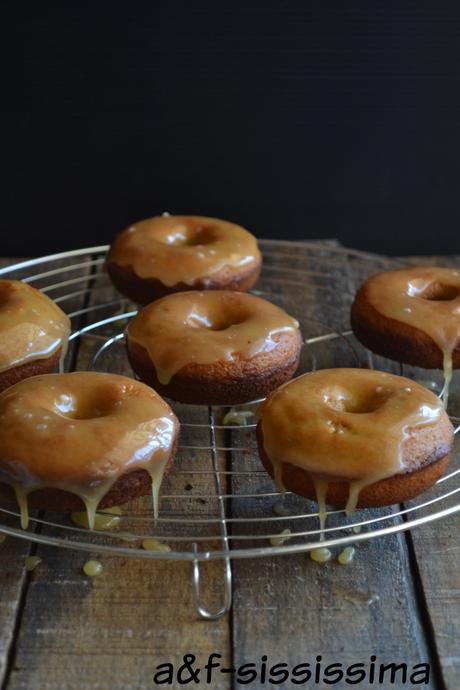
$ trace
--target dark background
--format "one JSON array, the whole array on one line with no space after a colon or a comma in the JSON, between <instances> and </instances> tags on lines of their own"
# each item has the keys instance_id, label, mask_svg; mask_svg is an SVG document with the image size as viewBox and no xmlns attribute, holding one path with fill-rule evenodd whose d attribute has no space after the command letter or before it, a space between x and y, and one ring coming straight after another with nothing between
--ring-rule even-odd
<instances>
[{"instance_id":1,"label":"dark background","mask_svg":"<svg viewBox=\"0 0 460 690\"><path fill-rule=\"evenodd\" d=\"M0 255L31 255L106 242L129 222L162 212L216 215L239 222L260 237L299 238L338 237L345 245L388 253L460 253L459 92L460 3L368 1L284 0L261 2L165 2L159 3L4 3L1 9L4 44L2 194Z\"/></svg>"}]
</instances>

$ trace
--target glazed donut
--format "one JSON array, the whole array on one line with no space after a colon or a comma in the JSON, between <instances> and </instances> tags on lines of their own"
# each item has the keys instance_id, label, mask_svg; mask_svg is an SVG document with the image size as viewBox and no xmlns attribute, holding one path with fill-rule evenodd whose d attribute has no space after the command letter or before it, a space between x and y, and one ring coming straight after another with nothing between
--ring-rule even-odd
<instances>
[{"instance_id":1,"label":"glazed donut","mask_svg":"<svg viewBox=\"0 0 460 690\"><path fill-rule=\"evenodd\" d=\"M0 280L0 392L27 377L50 372L55 369L61 357L65 355L70 331L70 321L66 314L50 299L43 293L26 283L20 281Z\"/></svg>"},{"instance_id":2,"label":"glazed donut","mask_svg":"<svg viewBox=\"0 0 460 690\"><path fill-rule=\"evenodd\" d=\"M254 295L228 291L175 293L145 307L129 322L126 334L128 356L134 371L140 378L164 395L180 402L219 405L240 403L262 397L292 376L298 365L301 346L301 337L297 322L280 308Z\"/></svg>"},{"instance_id":3,"label":"glazed donut","mask_svg":"<svg viewBox=\"0 0 460 690\"><path fill-rule=\"evenodd\" d=\"M52 511L87 510L89 525L93 527L96 509L120 504L153 490L155 512L161 478L172 462L178 438L179 423L169 407L151 388L124 376L92 372L78 372L66 374L49 374L24 380L0 394L0 484L15 493L21 512L23 528L27 527L28 505Z\"/></svg>"},{"instance_id":4,"label":"glazed donut","mask_svg":"<svg viewBox=\"0 0 460 690\"><path fill-rule=\"evenodd\" d=\"M241 291L249 290L259 278L262 261L255 237L242 227L221 219L198 216L173 216L165 214L135 223L116 237L107 255L106 267L114 286L124 295L139 304L145 304L171 293L188 290L227 289Z\"/></svg>"},{"instance_id":5,"label":"glazed donut","mask_svg":"<svg viewBox=\"0 0 460 690\"><path fill-rule=\"evenodd\" d=\"M452 368L460 368L460 270L430 267L414 267L385 272L370 277L357 292L351 311L351 325L356 336L364 345L377 354L415 366L427 368L444 368L445 377L448 382L452 375Z\"/></svg>"},{"instance_id":6,"label":"glazed donut","mask_svg":"<svg viewBox=\"0 0 460 690\"><path fill-rule=\"evenodd\" d=\"M429 488L445 471L453 444L454 431L442 404L434 394L422 386L406 378L374 370L356 369L330 369L302 375L273 392L262 405L257 431L259 452L263 465L280 486L313 500L351 511L356 507L384 506L408 500Z\"/></svg>"}]
</instances>

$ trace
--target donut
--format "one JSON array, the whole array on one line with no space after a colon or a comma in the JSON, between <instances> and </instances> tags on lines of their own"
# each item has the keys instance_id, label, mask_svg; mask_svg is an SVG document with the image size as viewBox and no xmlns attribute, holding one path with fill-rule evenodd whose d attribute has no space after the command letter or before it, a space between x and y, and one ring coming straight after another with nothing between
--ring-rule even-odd
<instances>
[{"instance_id":1,"label":"donut","mask_svg":"<svg viewBox=\"0 0 460 690\"><path fill-rule=\"evenodd\" d=\"M185 292L169 295L143 308L128 324L126 335L128 357L134 371L142 380L167 397L185 403L226 405L240 403L260 398L290 378L298 367L301 345L301 336L297 322L280 308L256 296L238 292L217 290L206 292Z\"/></svg>"},{"instance_id":2,"label":"donut","mask_svg":"<svg viewBox=\"0 0 460 690\"><path fill-rule=\"evenodd\" d=\"M429 488L445 471L454 440L454 430L441 401L430 391L407 378L373 370L339 368L322 370L300 376L281 387L269 396L260 409L257 430L259 455L264 466L280 487L319 502L352 512L355 507L363 508L389 505L409 500Z\"/></svg>"},{"instance_id":3,"label":"donut","mask_svg":"<svg viewBox=\"0 0 460 690\"><path fill-rule=\"evenodd\" d=\"M360 342L377 354L411 365L429 369L443 368L446 381L446 394L453 368L460 368L460 270L432 267L413 267L380 273L369 278L357 292L351 311L351 323L353 331Z\"/></svg>"},{"instance_id":4,"label":"donut","mask_svg":"<svg viewBox=\"0 0 460 690\"><path fill-rule=\"evenodd\" d=\"M135 497L153 492L155 512L158 505L158 493L163 475L172 463L177 443L179 423L168 405L149 386L120 375L92 372L77 372L66 374L48 374L23 380L0 394L0 484L4 492L14 493L21 510L22 526L26 528L28 521L28 506L53 511L71 512L86 509L90 527L94 526L96 509L122 504Z\"/></svg>"},{"instance_id":5,"label":"donut","mask_svg":"<svg viewBox=\"0 0 460 690\"><path fill-rule=\"evenodd\" d=\"M107 255L106 268L115 287L124 295L139 304L145 304L171 293L190 290L227 289L241 291L249 290L259 278L262 261L255 237L239 225L221 219L198 216L173 216L165 214L138 222L121 232L115 239Z\"/></svg>"},{"instance_id":6,"label":"donut","mask_svg":"<svg viewBox=\"0 0 460 690\"><path fill-rule=\"evenodd\" d=\"M66 352L70 328L69 318L54 302L43 293L26 283L20 281L0 280L0 392L21 380L28 377L53 371Z\"/></svg>"}]
</instances>

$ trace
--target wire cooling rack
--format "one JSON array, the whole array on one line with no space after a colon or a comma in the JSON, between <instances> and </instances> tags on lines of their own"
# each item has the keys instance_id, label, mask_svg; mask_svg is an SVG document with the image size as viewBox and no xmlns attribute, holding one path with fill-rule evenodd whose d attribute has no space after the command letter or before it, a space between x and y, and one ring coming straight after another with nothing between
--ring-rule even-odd
<instances>
[{"instance_id":1,"label":"wire cooling rack","mask_svg":"<svg viewBox=\"0 0 460 690\"><path fill-rule=\"evenodd\" d=\"M159 517L155 522L148 497L136 501L124 509L117 529L89 531L70 522L68 514L32 513L29 530L20 529L17 506L0 502L0 532L46 545L107 554L154 559L163 558L191 561L197 611L203 618L214 619L224 614L231 605L231 559L260 557L311 551L319 545L331 549L412 528L460 511L460 461L456 452L447 473L429 492L407 504L379 510L358 511L349 519L339 510L329 512L326 528L321 535L316 504L289 493L282 496L259 462L256 449L254 412L261 400L235 406L245 424L233 423L227 408L171 404L181 421L181 441L173 472L163 481ZM366 366L396 372L420 380L439 393L442 383L442 374L404 367L371 354L358 343L349 329L349 310L356 288L368 274L402 265L396 260L342 248L333 243L264 241L260 242L265 260L261 278L253 292L283 307L300 322L304 340L299 373L329 366ZM107 246L97 246L24 261L0 270L0 278L23 280L43 290L71 316L72 334L63 370L90 369L132 375L125 356L123 331L137 308L113 289L103 268ZM224 559L224 603L219 611L209 612L200 600L200 561ZM146 550L142 545L144 539L158 539L171 550ZM456 446L460 435L460 413L450 415L456 430ZM450 411L460 407L454 391L449 403Z\"/></svg>"}]
</instances>

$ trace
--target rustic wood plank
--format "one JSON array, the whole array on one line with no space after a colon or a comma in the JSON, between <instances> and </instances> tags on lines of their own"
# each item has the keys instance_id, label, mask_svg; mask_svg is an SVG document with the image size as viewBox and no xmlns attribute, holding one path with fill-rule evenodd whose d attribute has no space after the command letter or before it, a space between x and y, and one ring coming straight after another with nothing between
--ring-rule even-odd
<instances>
[{"instance_id":1,"label":"rustic wood plank","mask_svg":"<svg viewBox=\"0 0 460 690\"><path fill-rule=\"evenodd\" d=\"M255 560L237 560L234 564L233 640L235 665L256 661L266 654L271 664L285 661L290 667L303 662L314 664L316 655L322 655L324 663L342 662L345 666L358 662L369 663L371 656L376 654L378 663L405 662L410 666L420 663L433 663L431 688L440 688L436 674L437 661L430 648L423 627L424 620L409 566L410 555L403 535L395 535L360 543L353 566L344 567L333 561L322 567L312 562L307 554L263 559L263 564ZM348 327L350 302L354 289L354 274L344 255L318 252L315 257L297 247L296 256L289 256L285 271L278 274L288 281L305 281L305 268L309 271L308 284L293 289L280 283L275 294L271 273L266 273L258 288L300 320L304 336L309 337L324 333L326 328ZM352 350L347 342L338 339L326 346L322 345L305 350L301 368L336 366L354 366L366 363L366 352L355 342ZM270 505L274 499L233 499L231 515L241 517L271 516ZM234 479L233 490L236 494L276 490L272 481L263 474L253 476L250 482ZM246 452L234 455L234 466L260 468L257 456ZM299 530L299 522L272 522L269 528L279 532L287 526ZM290 496L285 505L293 511L299 511L299 499ZM238 525L239 534L250 534L245 523ZM239 433L234 443L249 444L249 433L244 441ZM400 677L392 687L406 688ZM366 266L369 273L383 267ZM311 529L311 521L303 524L303 529ZM264 687L259 680L250 687ZM349 687L344 681L334 687ZM234 546L242 546L235 537Z\"/></svg>"},{"instance_id":2,"label":"rustic wood plank","mask_svg":"<svg viewBox=\"0 0 460 690\"><path fill-rule=\"evenodd\" d=\"M108 688L112 690L146 690L151 688L154 669L159 663L172 662L179 666L188 651L204 661L213 650L222 654L222 663L230 663L230 645L228 618L208 623L197 619L191 583L191 563L101 556L105 572L92 581L83 575L82 566L89 557L83 553L40 546L36 551L44 561L33 574L18 638L15 664L7 688L13 690L38 687L42 690L74 690ZM180 473L211 469L211 452L181 449L173 473L163 482L160 515L181 518L218 516L213 475ZM202 566L203 602L212 612L222 605L223 563L218 561ZM139 528L129 522L128 511L146 517L145 532L161 533L166 543L171 532L187 535L191 533L190 525L179 527L165 525L162 530L152 528L151 498L137 500L126 510L121 529L138 533ZM89 318L99 320L125 306L115 304L120 298L105 278L98 278L93 288L90 306L102 305L109 301L110 306L90 313ZM98 360L96 368L101 371L112 371L133 376L122 345L115 345ZM90 334L81 340L76 368L85 370L102 341ZM174 407L182 421L207 425L209 412L206 407L179 406ZM181 445L210 445L209 430L182 427ZM220 533L219 524L201 528L201 534L210 536L199 548L219 548L222 544L214 537ZM228 690L231 680L223 676L213 686L220 690ZM124 324L101 328L97 333L118 333ZM69 524L66 516L50 516L58 522ZM221 453L216 462L221 464L226 460ZM43 533L59 533L44 527ZM182 546L190 551L190 540Z\"/></svg>"}]
</instances>

